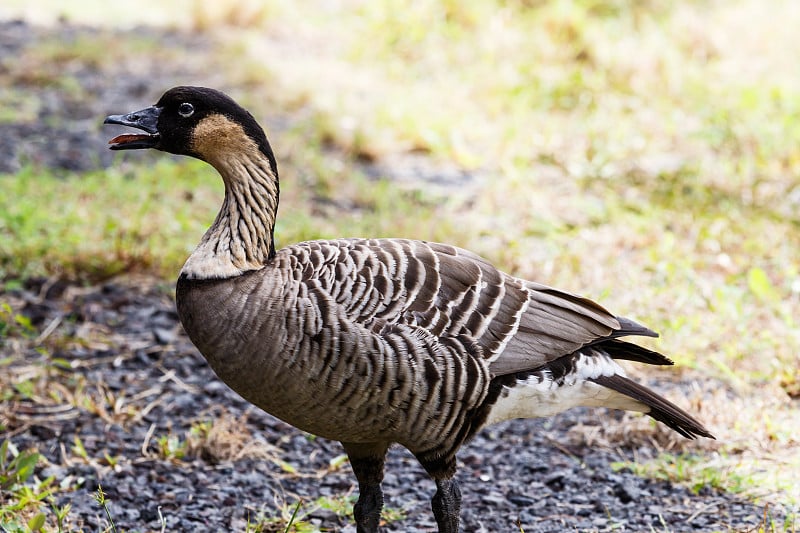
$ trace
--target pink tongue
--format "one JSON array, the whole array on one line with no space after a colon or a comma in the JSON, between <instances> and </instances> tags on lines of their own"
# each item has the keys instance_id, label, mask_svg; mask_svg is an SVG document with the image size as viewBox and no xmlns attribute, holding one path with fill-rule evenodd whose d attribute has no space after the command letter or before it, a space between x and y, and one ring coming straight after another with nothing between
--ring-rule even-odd
<instances>
[{"instance_id":1,"label":"pink tongue","mask_svg":"<svg viewBox=\"0 0 800 533\"><path fill-rule=\"evenodd\" d=\"M121 134L108 141L108 144L124 144L129 142L133 142L139 140L148 139L150 135L134 134Z\"/></svg>"}]
</instances>

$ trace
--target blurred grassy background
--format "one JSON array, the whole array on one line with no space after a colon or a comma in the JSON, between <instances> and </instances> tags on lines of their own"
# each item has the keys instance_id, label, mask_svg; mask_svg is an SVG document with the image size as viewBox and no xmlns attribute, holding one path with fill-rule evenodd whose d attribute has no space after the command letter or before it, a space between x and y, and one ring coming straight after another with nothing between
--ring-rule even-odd
<instances>
[{"instance_id":1,"label":"blurred grassy background","mask_svg":"<svg viewBox=\"0 0 800 533\"><path fill-rule=\"evenodd\" d=\"M698 383L678 402L697 410L720 440L701 444L660 440L673 451L705 449L723 487L795 504L800 500L800 412L800 90L799 3L789 0L761 1L487 0L268 1L262 2L205 1L115 3L6 0L0 13L50 24L58 18L110 28L153 25L206 35L213 48L208 84L221 83L259 118L284 115L291 126L271 134L284 181L277 239L281 244L316 237L386 235L447 241L477 251L509 272L594 297L615 311L639 319L663 334L654 345L679 363L670 379L684 378ZM2 178L5 194L0 197L0 267L7 281L31 275L57 275L92 280L136 269L170 280L215 213L221 190L213 171L193 161L162 161L156 167L134 166L132 157L111 170L57 178L35 167ZM472 178L434 189L423 180L403 184L366 178L371 163L399 170L422 158L429 169L454 168ZM43 61L107 61L116 54L155 54L145 46L105 46L84 42L44 55ZM702 468L681 470L668 460L649 465L651 474L673 477L709 476ZM658 433L647 420L627 420L626 432ZM148 105L168 87L148 87ZM612 430L601 438L616 442Z\"/></svg>"}]
</instances>

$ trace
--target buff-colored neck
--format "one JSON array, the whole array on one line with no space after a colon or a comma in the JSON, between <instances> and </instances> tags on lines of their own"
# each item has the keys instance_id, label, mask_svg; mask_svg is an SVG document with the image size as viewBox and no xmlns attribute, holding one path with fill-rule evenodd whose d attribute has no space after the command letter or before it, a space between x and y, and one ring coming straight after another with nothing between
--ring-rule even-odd
<instances>
[{"instance_id":1,"label":"buff-colored neck","mask_svg":"<svg viewBox=\"0 0 800 533\"><path fill-rule=\"evenodd\" d=\"M218 141L213 150L198 151L222 176L225 186L225 197L217 217L183 267L181 274L191 279L222 279L238 276L248 271L262 269L274 254L273 232L279 197L278 179L273 171L269 160L251 139L241 139L227 150L221 150ZM195 133L195 146L202 146Z\"/></svg>"}]
</instances>

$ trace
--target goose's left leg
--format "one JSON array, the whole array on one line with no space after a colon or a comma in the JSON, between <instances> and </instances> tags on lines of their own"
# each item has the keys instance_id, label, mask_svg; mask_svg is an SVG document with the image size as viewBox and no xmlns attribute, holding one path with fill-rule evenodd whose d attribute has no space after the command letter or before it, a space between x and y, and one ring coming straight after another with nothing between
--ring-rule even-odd
<instances>
[{"instance_id":1,"label":"goose's left leg","mask_svg":"<svg viewBox=\"0 0 800 533\"><path fill-rule=\"evenodd\" d=\"M461 499L461 492L455 476L456 470L456 458L454 453L437 453L433 457L420 454L414 454L428 473L435 481L437 490L431 501L431 507L437 523L439 533L459 533L459 526Z\"/></svg>"},{"instance_id":2,"label":"goose's left leg","mask_svg":"<svg viewBox=\"0 0 800 533\"><path fill-rule=\"evenodd\" d=\"M461 494L457 480L453 477L436 480L437 491L432 500L432 509L439 529L439 533L458 533L459 529L459 521L461 501Z\"/></svg>"},{"instance_id":3,"label":"goose's left leg","mask_svg":"<svg viewBox=\"0 0 800 533\"><path fill-rule=\"evenodd\" d=\"M351 466L359 484L359 496L354 508L354 516L356 524L357 533L378 533L383 502L383 495L381 485L383 479L385 456L389 446L383 443L367 444L360 444L342 443L350 461Z\"/></svg>"}]
</instances>

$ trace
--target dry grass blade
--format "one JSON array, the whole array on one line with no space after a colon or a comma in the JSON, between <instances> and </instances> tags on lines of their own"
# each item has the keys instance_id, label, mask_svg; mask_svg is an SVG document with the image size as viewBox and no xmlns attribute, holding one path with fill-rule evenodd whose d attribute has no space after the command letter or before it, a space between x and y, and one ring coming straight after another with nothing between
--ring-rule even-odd
<instances>
[{"instance_id":1,"label":"dry grass blade","mask_svg":"<svg viewBox=\"0 0 800 533\"><path fill-rule=\"evenodd\" d=\"M198 457L215 464L244 459L254 459L267 460L277 464L281 464L279 449L263 441L254 439L247 429L247 413L237 419L224 411L212 419L198 422L194 424L187 437L187 455Z\"/></svg>"}]
</instances>

